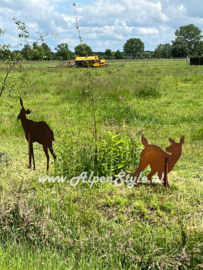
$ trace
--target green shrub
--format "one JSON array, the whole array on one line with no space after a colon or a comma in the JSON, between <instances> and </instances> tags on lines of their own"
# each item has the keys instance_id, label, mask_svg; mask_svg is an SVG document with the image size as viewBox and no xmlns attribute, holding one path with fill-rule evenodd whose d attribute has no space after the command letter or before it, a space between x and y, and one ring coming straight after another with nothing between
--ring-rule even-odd
<instances>
[{"instance_id":1,"label":"green shrub","mask_svg":"<svg viewBox=\"0 0 203 270\"><path fill-rule=\"evenodd\" d=\"M93 153L94 155L93 146L89 143L81 143L80 138L75 138L75 136L71 134L68 134L63 136L60 141L60 145L57 150L58 154L58 160L56 168L56 172L57 176L60 175L67 176L68 179L79 175L83 172L90 172L93 170L94 166L94 160Z\"/></svg>"},{"instance_id":2,"label":"green shrub","mask_svg":"<svg viewBox=\"0 0 203 270\"><path fill-rule=\"evenodd\" d=\"M97 168L93 175L102 176L114 176L120 172L123 171L133 172L134 167L136 167L138 163L140 152L139 152L141 144L138 140L133 140L126 136L122 136L121 134L115 134L109 132L100 138L97 143ZM61 140L60 146L57 151L59 153L57 170L56 175L62 174L70 178L80 175L83 172L88 172L88 174L94 171L95 149L95 145L90 143L82 144L79 138L74 138L73 135L65 135Z\"/></svg>"},{"instance_id":3,"label":"green shrub","mask_svg":"<svg viewBox=\"0 0 203 270\"><path fill-rule=\"evenodd\" d=\"M138 140L133 140L126 136L122 136L121 134L115 134L110 132L105 134L98 143L98 167L97 165L98 174L106 176L108 175L113 176L117 175L120 171L128 171L132 172L133 168L137 166L139 159L140 152L139 152L141 144Z\"/></svg>"}]
</instances>

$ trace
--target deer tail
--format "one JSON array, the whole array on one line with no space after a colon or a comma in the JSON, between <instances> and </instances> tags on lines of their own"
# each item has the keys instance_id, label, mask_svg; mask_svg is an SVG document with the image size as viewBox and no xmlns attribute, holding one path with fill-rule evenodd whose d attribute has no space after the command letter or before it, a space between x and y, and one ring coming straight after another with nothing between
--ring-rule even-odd
<instances>
[{"instance_id":1,"label":"deer tail","mask_svg":"<svg viewBox=\"0 0 203 270\"><path fill-rule=\"evenodd\" d=\"M143 145L146 147L148 146L148 142L146 138L142 135L142 136L141 140Z\"/></svg>"}]
</instances>

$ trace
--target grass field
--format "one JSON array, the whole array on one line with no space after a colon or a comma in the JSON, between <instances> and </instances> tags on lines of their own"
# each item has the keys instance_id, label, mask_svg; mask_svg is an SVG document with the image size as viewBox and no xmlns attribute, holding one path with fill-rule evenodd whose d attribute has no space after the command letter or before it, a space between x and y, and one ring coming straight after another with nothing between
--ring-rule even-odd
<instances>
[{"instance_id":1,"label":"grass field","mask_svg":"<svg viewBox=\"0 0 203 270\"><path fill-rule=\"evenodd\" d=\"M58 66L60 62L30 62L13 71L7 79L15 83L13 87L4 93L0 99L0 233L1 237L0 252L0 269L7 269L156 269L201 269L203 265L203 100L203 66L187 66L185 60L170 61L157 61L117 62L110 62L110 67L94 69L88 70L74 67ZM95 183L91 189L89 183L80 183L74 187L67 183L49 182L39 183L38 178L46 175L46 158L41 145L34 144L36 171L28 169L28 147L21 123L17 118L21 108L19 98L23 99L25 108L32 111L28 118L37 121L46 121L54 132L55 141L53 147L58 159L55 165L51 155L49 176L67 176L68 181L86 171L90 174L94 169L94 154L95 146L93 105L95 106L98 140L98 163L95 175L113 176L122 170L132 175L138 165L140 153L143 148L140 138L142 134L148 139L149 143L158 145L163 149L170 145L169 138L173 138L177 142L185 135L182 156L169 175L170 190L157 183L152 190L149 185L143 184L138 188L129 188L125 185L118 187L110 183ZM0 65L0 76L1 82L5 75L5 69ZM148 167L143 175L150 171ZM91 91L95 98L93 103Z\"/></svg>"}]
</instances>

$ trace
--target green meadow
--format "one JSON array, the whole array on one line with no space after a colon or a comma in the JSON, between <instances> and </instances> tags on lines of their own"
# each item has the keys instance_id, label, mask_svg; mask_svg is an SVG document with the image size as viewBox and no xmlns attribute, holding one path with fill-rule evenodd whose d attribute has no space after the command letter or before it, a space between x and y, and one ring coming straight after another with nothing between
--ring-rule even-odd
<instances>
[{"instance_id":1,"label":"green meadow","mask_svg":"<svg viewBox=\"0 0 203 270\"><path fill-rule=\"evenodd\" d=\"M0 270L23 269L89 269L120 269L202 269L203 263L203 66L187 66L185 60L147 61L131 61L127 62L117 61L110 61L108 67L87 69L80 69L75 67L61 66L58 61L28 62L13 70L8 77L11 86L0 99ZM139 188L128 188L126 184L117 186L112 183L95 183L90 189L90 183L80 183L74 187L67 182L52 181L39 182L39 177L66 177L68 181L86 171L89 176L92 171L95 176L115 176L122 171L131 176L139 164L140 153L144 148L141 142L142 133L147 139L149 143L159 145L163 150L170 145L169 137L179 143L181 136L185 136L181 157L168 176L171 189L157 183L151 189L149 184L140 184ZM36 170L28 169L28 144L20 121L17 117L21 110L20 97L23 101L25 109L30 109L32 113L26 117L35 121L45 121L54 132L53 148L57 156L56 164L50 153L50 171L46 173L46 157L40 144L34 143ZM2 82L7 71L0 65L0 79ZM95 147L97 147L97 161L95 169ZM142 175L147 175L151 168L147 168ZM97 138L95 141L95 123L97 132Z\"/></svg>"}]
</instances>

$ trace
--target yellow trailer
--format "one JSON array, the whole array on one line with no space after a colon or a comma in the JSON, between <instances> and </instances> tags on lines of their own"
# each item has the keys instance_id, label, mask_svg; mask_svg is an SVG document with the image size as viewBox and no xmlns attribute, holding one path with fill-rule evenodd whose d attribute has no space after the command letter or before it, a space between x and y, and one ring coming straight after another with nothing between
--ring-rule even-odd
<instances>
[{"instance_id":1,"label":"yellow trailer","mask_svg":"<svg viewBox=\"0 0 203 270\"><path fill-rule=\"evenodd\" d=\"M90 56L88 57L76 57L75 62L75 66L76 64L78 68L89 67L87 66L92 67L98 67L107 66L106 61L105 59L99 59L98 56Z\"/></svg>"}]
</instances>

